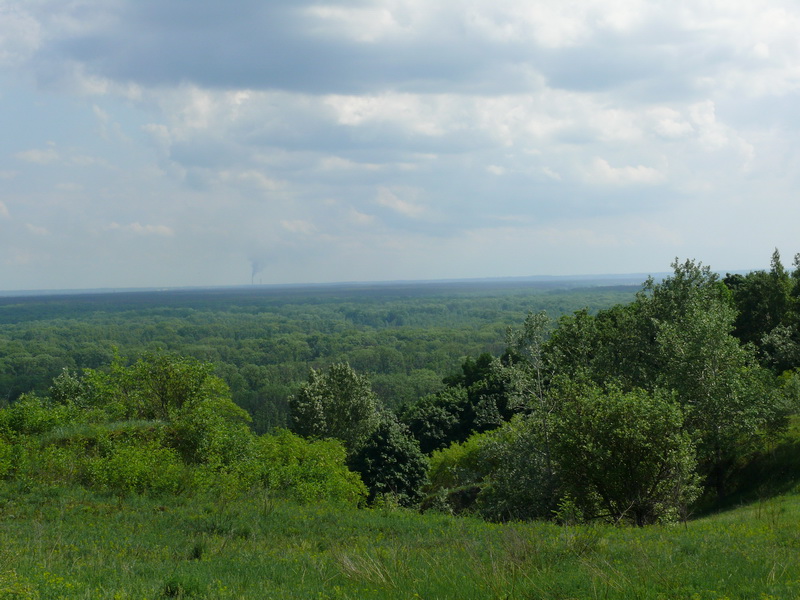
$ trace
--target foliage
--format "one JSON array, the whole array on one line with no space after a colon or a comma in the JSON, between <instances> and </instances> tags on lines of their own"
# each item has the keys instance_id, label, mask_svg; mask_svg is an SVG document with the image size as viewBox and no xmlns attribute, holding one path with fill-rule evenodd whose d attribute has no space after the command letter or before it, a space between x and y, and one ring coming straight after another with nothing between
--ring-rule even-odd
<instances>
[{"instance_id":1,"label":"foliage","mask_svg":"<svg viewBox=\"0 0 800 600\"><path fill-rule=\"evenodd\" d=\"M566 493L575 499L583 514L603 516L617 522L627 520L641 526L659 521L671 520L683 514L698 494L695 453L691 438L683 426L683 414L673 394L662 392L648 393L642 390L623 392L614 388L606 390L590 387L576 390L563 399L555 436L560 475Z\"/></svg>"},{"instance_id":2,"label":"foliage","mask_svg":"<svg viewBox=\"0 0 800 600\"><path fill-rule=\"evenodd\" d=\"M351 468L360 474L369 491L369 498L371 502L382 496L393 496L401 506L412 506L418 503L422 495L421 490L427 479L428 461L421 452L418 442L411 434L406 426L400 423L392 416L386 415L374 430L360 446L350 461Z\"/></svg>"},{"instance_id":3,"label":"foliage","mask_svg":"<svg viewBox=\"0 0 800 600\"><path fill-rule=\"evenodd\" d=\"M562 320L545 349L560 377L602 386L613 386L626 393L639 389L654 394L661 390L674 392L685 417L685 429L697 442L698 468L718 493L722 495L733 467L758 440L769 424L776 424L777 384L758 365L751 347L742 344L732 335L736 314L729 291L709 268L693 261L675 261L673 275L658 283L650 279L631 304L600 311L595 318L584 312Z\"/></svg>"},{"instance_id":4,"label":"foliage","mask_svg":"<svg viewBox=\"0 0 800 600\"><path fill-rule=\"evenodd\" d=\"M421 450L427 454L445 447L454 442L466 439L471 431L470 423L475 421L469 418L467 412L471 409L467 389L461 386L449 386L435 394L424 396L417 401L404 406L399 415L400 420L407 425L413 436L418 440Z\"/></svg>"},{"instance_id":5,"label":"foliage","mask_svg":"<svg viewBox=\"0 0 800 600\"><path fill-rule=\"evenodd\" d=\"M476 507L479 513L490 520L509 521L551 518L559 493L559 471L550 447L552 443L552 422L543 427L543 420L533 415L518 415L494 431L486 433L481 443L485 462L494 466L484 479L484 484L476 500Z\"/></svg>"},{"instance_id":6,"label":"foliage","mask_svg":"<svg viewBox=\"0 0 800 600\"><path fill-rule=\"evenodd\" d=\"M13 453L12 445L1 436L0 437L0 481L10 473L12 466L12 451Z\"/></svg>"},{"instance_id":7,"label":"foliage","mask_svg":"<svg viewBox=\"0 0 800 600\"><path fill-rule=\"evenodd\" d=\"M324 501L358 505L367 497L367 491L359 476L346 468L345 448L340 442L330 439L326 440L308 441L286 430L276 430L276 432L258 437L252 465L244 465L265 484L270 493L304 503Z\"/></svg>"},{"instance_id":8,"label":"foliage","mask_svg":"<svg viewBox=\"0 0 800 600\"><path fill-rule=\"evenodd\" d=\"M255 436L247 426L249 416L231 401L227 388L212 372L212 366L169 354L148 355L126 367L118 356L107 371L86 370L81 376L65 371L52 384L53 398L25 396L8 408L0 410L0 477L64 484L79 484L116 495L193 493L212 489L227 496L245 493L250 487L265 487L273 493L303 501L331 500L358 504L367 494L358 476L347 469L344 450L337 441L309 442L283 430L272 436ZM119 421L120 416L151 417Z\"/></svg>"},{"instance_id":9,"label":"foliage","mask_svg":"<svg viewBox=\"0 0 800 600\"><path fill-rule=\"evenodd\" d=\"M367 378L357 374L347 363L338 363L331 366L325 374L312 369L306 382L290 400L292 431L306 437L319 439L332 438L341 440L350 454L354 453L378 425L379 415L379 404Z\"/></svg>"},{"instance_id":10,"label":"foliage","mask_svg":"<svg viewBox=\"0 0 800 600\"><path fill-rule=\"evenodd\" d=\"M521 282L513 285L487 282L475 284L443 284L253 288L0 297L0 407L13 402L23 393L49 394L48 388L65 367L73 372L104 367L113 360L115 346L123 356L141 356L150 351L166 351L215 365L214 372L229 385L234 401L252 415L256 432L288 426L288 399L306 379L310 367L323 370L335 362L348 362L360 373L368 374L383 404L393 408L440 390L442 378L457 369L466 355L502 351L503 328L523 318L532 305L560 315L587 304L600 308L631 297L631 288L600 287L576 289L568 284L553 285Z\"/></svg>"},{"instance_id":11,"label":"foliage","mask_svg":"<svg viewBox=\"0 0 800 600\"><path fill-rule=\"evenodd\" d=\"M180 490L183 479L184 468L179 456L173 449L164 446L157 440L145 440L135 438L110 444L100 453L82 460L84 473L83 478L84 483L99 490L123 495L148 492L159 494L173 494Z\"/></svg>"},{"instance_id":12,"label":"foliage","mask_svg":"<svg viewBox=\"0 0 800 600\"><path fill-rule=\"evenodd\" d=\"M473 435L463 442L452 444L447 448L433 452L430 459L430 484L426 487L427 505L438 505L456 513L467 511L495 520L507 520L548 517L553 500L553 480L543 453L541 432L536 430L533 418L518 415L496 429Z\"/></svg>"}]
</instances>

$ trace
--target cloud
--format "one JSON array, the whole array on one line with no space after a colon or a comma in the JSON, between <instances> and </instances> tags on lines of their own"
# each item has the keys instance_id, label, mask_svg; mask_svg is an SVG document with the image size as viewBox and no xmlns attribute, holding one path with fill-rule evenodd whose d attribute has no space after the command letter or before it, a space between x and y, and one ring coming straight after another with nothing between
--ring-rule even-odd
<instances>
[{"instance_id":1,"label":"cloud","mask_svg":"<svg viewBox=\"0 0 800 600\"><path fill-rule=\"evenodd\" d=\"M6 205L1 200L0 202L0 218L10 218L10 214Z\"/></svg>"},{"instance_id":2,"label":"cloud","mask_svg":"<svg viewBox=\"0 0 800 600\"><path fill-rule=\"evenodd\" d=\"M391 190L387 188L379 188L376 200L377 204L388 208L405 217L413 219L417 219L423 216L426 212L425 207L413 202L406 200L400 198L399 194L409 195L413 197L417 195L416 190Z\"/></svg>"},{"instance_id":3,"label":"cloud","mask_svg":"<svg viewBox=\"0 0 800 600\"><path fill-rule=\"evenodd\" d=\"M316 227L311 222L300 220L294 220L292 221L282 220L281 225L285 230L295 234L311 235L315 233Z\"/></svg>"},{"instance_id":4,"label":"cloud","mask_svg":"<svg viewBox=\"0 0 800 600\"><path fill-rule=\"evenodd\" d=\"M16 153L15 157L23 161L43 165L51 164L60 160L60 154L52 147L44 149L32 149Z\"/></svg>"},{"instance_id":5,"label":"cloud","mask_svg":"<svg viewBox=\"0 0 800 600\"><path fill-rule=\"evenodd\" d=\"M23 63L40 46L42 34L42 28L37 18L23 9L21 6L3 2L0 6L0 66L14 66Z\"/></svg>"},{"instance_id":6,"label":"cloud","mask_svg":"<svg viewBox=\"0 0 800 600\"><path fill-rule=\"evenodd\" d=\"M143 225L138 222L134 222L126 225L122 225L118 223L113 222L106 227L111 231L119 231L133 234L139 236L149 236L170 237L174 235L174 231L171 227L164 225Z\"/></svg>"},{"instance_id":7,"label":"cloud","mask_svg":"<svg viewBox=\"0 0 800 600\"><path fill-rule=\"evenodd\" d=\"M4 115L0 176L15 222L33 223L55 234L33 239L28 229L6 227L0 247L6 255L35 256L40 269L17 270L3 281L30 287L46 273L71 285L71 266L99 260L95 245L102 239L107 266L91 270L97 278L121 279L124 272L180 284L207 276L209 282L247 281L255 270L272 280L465 275L526 270L612 270L647 259L662 269L680 249L696 256L705 250L745 257L730 232L758 230L752 246L797 243L790 223L800 218L797 98L800 88L800 10L792 0L775 0L765 6L745 0L726 2L615 0L556 3L543 0L441 0L271 0L196 0L188 13L180 3L139 0L0 2L0 108ZM755 198L785 218L759 230ZM633 236L633 226L651 233Z\"/></svg>"},{"instance_id":8,"label":"cloud","mask_svg":"<svg viewBox=\"0 0 800 600\"><path fill-rule=\"evenodd\" d=\"M590 169L589 176L593 181L616 185L621 185L640 184L651 185L660 183L665 180L665 175L657 169L641 165L634 166L612 167L605 159L599 158L595 158L592 162Z\"/></svg>"},{"instance_id":9,"label":"cloud","mask_svg":"<svg viewBox=\"0 0 800 600\"><path fill-rule=\"evenodd\" d=\"M31 233L37 236L45 236L49 235L49 231L44 227L38 226L31 224L26 224L26 229Z\"/></svg>"}]
</instances>

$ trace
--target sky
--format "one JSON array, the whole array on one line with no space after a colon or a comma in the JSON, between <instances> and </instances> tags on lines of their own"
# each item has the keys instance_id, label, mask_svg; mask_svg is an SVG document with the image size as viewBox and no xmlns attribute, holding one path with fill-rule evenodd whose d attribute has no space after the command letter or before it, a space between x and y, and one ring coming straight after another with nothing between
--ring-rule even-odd
<instances>
[{"instance_id":1,"label":"sky","mask_svg":"<svg viewBox=\"0 0 800 600\"><path fill-rule=\"evenodd\" d=\"M0 290L166 287L665 272L675 258L697 260L719 271L767 268L776 247L788 268L800 247L800 2L787 0L269 0L0 0Z\"/></svg>"}]
</instances>

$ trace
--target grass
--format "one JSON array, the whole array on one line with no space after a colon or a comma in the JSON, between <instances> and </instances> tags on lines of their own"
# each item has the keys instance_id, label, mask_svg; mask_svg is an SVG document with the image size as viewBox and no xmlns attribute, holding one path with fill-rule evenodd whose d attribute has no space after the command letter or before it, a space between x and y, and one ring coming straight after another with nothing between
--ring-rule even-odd
<instances>
[{"instance_id":1,"label":"grass","mask_svg":"<svg viewBox=\"0 0 800 600\"><path fill-rule=\"evenodd\" d=\"M119 599L202 598L311 598L482 599L491 598L582 599L587 598L684 599L699 600L800 598L800 496L791 494L765 500L684 524L635 529L606 526L562 527L548 523L492 525L479 520L413 512L345 509L327 505L301 506L258 496L223 502L210 497L120 498L94 494L79 488L56 488L21 482L0 483L0 598L115 598Z\"/></svg>"}]
</instances>

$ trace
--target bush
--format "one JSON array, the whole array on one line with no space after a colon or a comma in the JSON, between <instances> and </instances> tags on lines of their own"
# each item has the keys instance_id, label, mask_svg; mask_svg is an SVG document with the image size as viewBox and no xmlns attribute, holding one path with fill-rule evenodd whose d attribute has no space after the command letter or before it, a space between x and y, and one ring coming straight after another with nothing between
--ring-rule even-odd
<instances>
[{"instance_id":1,"label":"bush","mask_svg":"<svg viewBox=\"0 0 800 600\"><path fill-rule=\"evenodd\" d=\"M558 429L558 452L561 473L567 488L585 514L617 521L627 520L639 525L674 519L699 493L694 445L683 427L683 414L672 394L658 391L652 394L639 390L624 393L614 388L605 391L595 388L579 391L563 404Z\"/></svg>"},{"instance_id":2,"label":"bush","mask_svg":"<svg viewBox=\"0 0 800 600\"><path fill-rule=\"evenodd\" d=\"M11 471L13 463L12 446L0 436L0 479L5 478Z\"/></svg>"},{"instance_id":3,"label":"bush","mask_svg":"<svg viewBox=\"0 0 800 600\"><path fill-rule=\"evenodd\" d=\"M367 491L359 476L347 469L345 448L340 441L332 440L308 441L286 430L278 430L273 433L257 437L251 473L272 491L281 496L302 502L329 501L357 505L365 500Z\"/></svg>"},{"instance_id":4,"label":"bush","mask_svg":"<svg viewBox=\"0 0 800 600\"><path fill-rule=\"evenodd\" d=\"M552 420L549 416L517 415L498 429L487 433L481 440L483 460L493 467L485 479L485 484L477 498L477 507L482 516L490 520L501 521L550 518L556 506L559 483L556 460L552 453L546 432L552 429Z\"/></svg>"},{"instance_id":5,"label":"bush","mask_svg":"<svg viewBox=\"0 0 800 600\"><path fill-rule=\"evenodd\" d=\"M111 446L107 453L87 459L85 466L85 480L87 484L98 489L122 495L147 492L164 493L174 493L180 488L183 477L184 468L178 455L173 449L163 447L158 441L146 441L133 439L123 443L119 443Z\"/></svg>"},{"instance_id":6,"label":"bush","mask_svg":"<svg viewBox=\"0 0 800 600\"><path fill-rule=\"evenodd\" d=\"M24 394L9 407L3 410L3 425L11 434L24 435L38 435L49 431L57 427L65 425L79 419L80 412L65 406L51 404L49 400L34 395Z\"/></svg>"}]
</instances>

